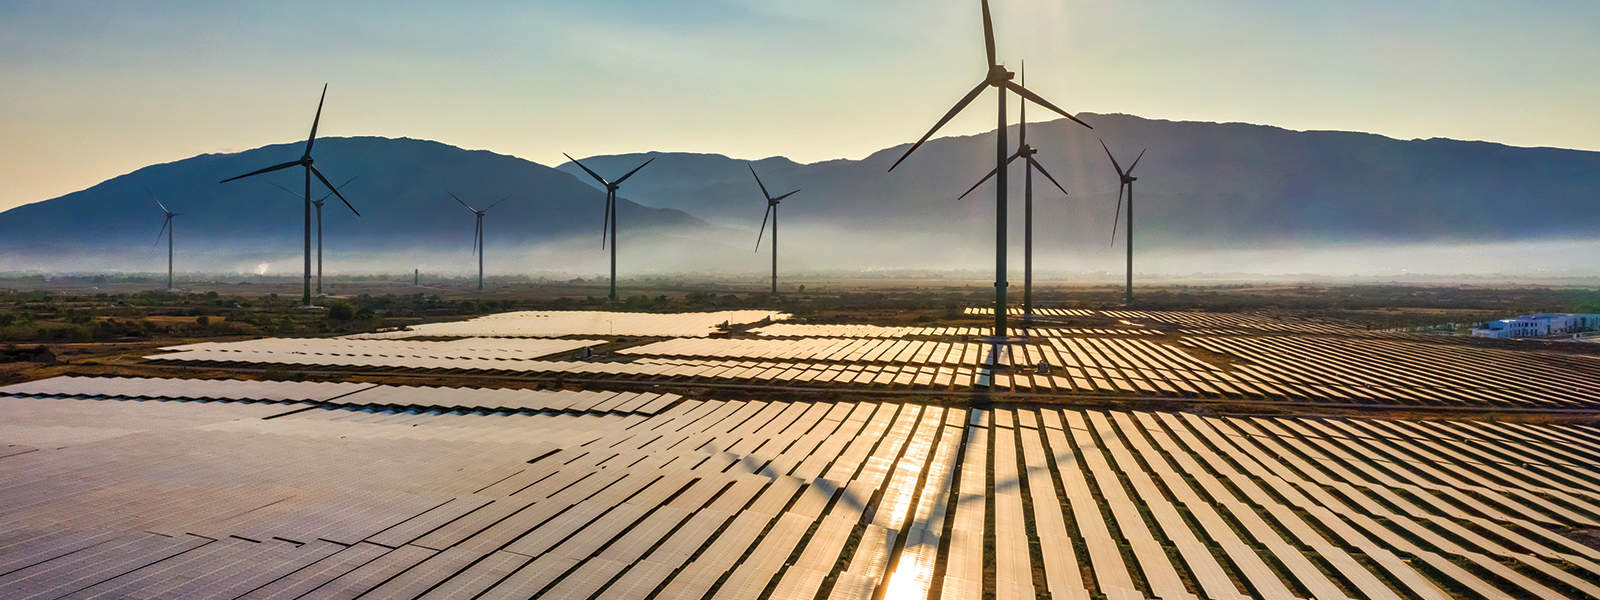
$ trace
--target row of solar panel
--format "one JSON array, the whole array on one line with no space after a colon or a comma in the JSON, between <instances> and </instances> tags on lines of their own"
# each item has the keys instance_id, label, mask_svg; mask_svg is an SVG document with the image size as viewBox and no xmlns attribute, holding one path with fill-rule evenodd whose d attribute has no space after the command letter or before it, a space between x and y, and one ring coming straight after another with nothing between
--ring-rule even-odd
<instances>
[{"instance_id":1,"label":"row of solar panel","mask_svg":"<svg viewBox=\"0 0 1600 600\"><path fill-rule=\"evenodd\" d=\"M1566 532L1600 525L1600 431L1592 426L1453 421L1201 416L1183 413L1019 408L972 410L890 403L804 403L689 400L653 416L464 415L313 410L270 420L235 420L147 439L115 438L101 447L0 457L0 593L8 597L67 595L270 597L695 598L1019 598L1293 598L1593 597L1600 594L1600 554ZM488 443L467 438L415 438L415 429L520 431ZM180 506L151 512L157 501L173 498ZM306 460L336 447L339 460Z\"/></svg>"},{"instance_id":2,"label":"row of solar panel","mask_svg":"<svg viewBox=\"0 0 1600 600\"><path fill-rule=\"evenodd\" d=\"M357 334L346 337L358 339L404 338L422 336L445 337L556 337L572 335L640 336L651 337L688 337L709 335L723 323L743 324L780 320L788 316L782 313L756 310L738 310L717 312L660 314L595 311L524 311L494 314L467 320L414 325L402 330Z\"/></svg>"},{"instance_id":3,"label":"row of solar panel","mask_svg":"<svg viewBox=\"0 0 1600 600\"><path fill-rule=\"evenodd\" d=\"M681 399L679 395L667 393L483 388L421 387L353 383L106 377L81 377L65 376L0 387L0 396L36 396L285 402L310 402L344 406L419 408L458 410L557 412L607 412L653 414Z\"/></svg>"}]
</instances>

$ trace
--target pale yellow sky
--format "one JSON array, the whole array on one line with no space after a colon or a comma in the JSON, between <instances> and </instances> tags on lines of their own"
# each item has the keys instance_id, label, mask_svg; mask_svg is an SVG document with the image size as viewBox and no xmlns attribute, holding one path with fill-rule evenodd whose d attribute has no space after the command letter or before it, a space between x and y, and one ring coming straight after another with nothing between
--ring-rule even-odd
<instances>
[{"instance_id":1,"label":"pale yellow sky","mask_svg":"<svg viewBox=\"0 0 1600 600\"><path fill-rule=\"evenodd\" d=\"M322 82L331 82L322 134L418 137L558 164L562 151L585 155L653 150L714 152L743 157L783 155L805 162L859 156L914 139L983 75L976 1L708 0L689 2L474 2L399 9L386 2L343 2L326 10L311 2L103 4L66 0L0 4L0 204L0 210L72 192L152 163L303 139ZM1194 120L1255 122L1292 128L1369 131L1401 138L1442 137L1496 141L1514 145L1600 149L1600 35L1600 2L1561 0L1539 3L1537 10L1498 1L1293 3L1225 1L994 1L1000 56L1009 66L1027 58L1029 85L1069 110ZM992 128L985 111L970 111L942 133L969 134Z\"/></svg>"}]
</instances>

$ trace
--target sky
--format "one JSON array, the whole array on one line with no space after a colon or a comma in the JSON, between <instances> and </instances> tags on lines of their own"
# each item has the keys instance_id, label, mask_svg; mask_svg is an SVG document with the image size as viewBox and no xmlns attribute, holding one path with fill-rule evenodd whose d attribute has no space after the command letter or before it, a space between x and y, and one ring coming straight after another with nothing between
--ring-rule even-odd
<instances>
[{"instance_id":1,"label":"sky","mask_svg":"<svg viewBox=\"0 0 1600 600\"><path fill-rule=\"evenodd\" d=\"M0 0L0 210L69 193L147 165L304 139L322 83L330 83L321 134L425 138L559 165L562 151L581 156L653 150L711 152L746 158L782 155L804 162L860 156L914 140L983 76L984 62L977 0L548 0L422 2ZM1450 0L1303 2L1227 0L993 0L999 59L1014 69L1027 59L1028 86L1068 110L1182 120L1260 123L1290 128L1367 131L1404 139L1441 137L1600 151L1600 3L1593 0ZM969 110L940 134L970 134L993 129L989 110Z\"/></svg>"}]
</instances>

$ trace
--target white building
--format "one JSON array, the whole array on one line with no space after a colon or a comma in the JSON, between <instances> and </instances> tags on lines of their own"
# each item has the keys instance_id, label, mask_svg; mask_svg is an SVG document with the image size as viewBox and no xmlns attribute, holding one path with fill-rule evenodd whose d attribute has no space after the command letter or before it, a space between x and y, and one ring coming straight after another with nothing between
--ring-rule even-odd
<instances>
[{"instance_id":1,"label":"white building","mask_svg":"<svg viewBox=\"0 0 1600 600\"><path fill-rule=\"evenodd\" d=\"M1514 338L1537 338L1566 335L1590 331L1600 330L1600 314L1541 313L1488 322L1482 327L1472 329L1472 336L1479 337L1507 339Z\"/></svg>"}]
</instances>

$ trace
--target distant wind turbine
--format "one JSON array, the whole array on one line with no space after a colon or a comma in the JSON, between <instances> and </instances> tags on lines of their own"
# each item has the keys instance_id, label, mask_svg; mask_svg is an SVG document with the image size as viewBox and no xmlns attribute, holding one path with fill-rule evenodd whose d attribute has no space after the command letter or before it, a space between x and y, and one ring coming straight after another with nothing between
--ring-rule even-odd
<instances>
[{"instance_id":1,"label":"distant wind turbine","mask_svg":"<svg viewBox=\"0 0 1600 600\"><path fill-rule=\"evenodd\" d=\"M168 245L168 268L167 291L175 291L173 276L173 242L174 218L180 214L171 211L155 196L153 192L146 188L147 193L165 215L163 225L156 238L156 243L159 243L162 233L166 234Z\"/></svg>"},{"instance_id":2,"label":"distant wind turbine","mask_svg":"<svg viewBox=\"0 0 1600 600\"><path fill-rule=\"evenodd\" d=\"M480 210L474 208L451 192L446 192L456 201L475 215L476 220L473 247L473 251L478 258L478 290L482 292L484 288L483 281L483 265L484 249L483 220L488 210L507 200L509 196L503 198Z\"/></svg>"},{"instance_id":3,"label":"distant wind turbine","mask_svg":"<svg viewBox=\"0 0 1600 600\"><path fill-rule=\"evenodd\" d=\"M296 160L275 165L223 180L222 183L297 166L304 167L304 253L303 306L312 308L311 273L311 222L312 216L311 179L313 175L359 217L360 215L338 190L315 166L311 153L313 148L320 119L320 115L327 88L325 84L302 157Z\"/></svg>"},{"instance_id":4,"label":"distant wind turbine","mask_svg":"<svg viewBox=\"0 0 1600 600\"><path fill-rule=\"evenodd\" d=\"M765 230L768 217L771 219L773 235L771 244L772 248L772 257L771 294L776 295L777 291L778 229L777 210L781 201L799 192L799 188L776 197L770 195L751 165L747 164L750 170L766 200L767 206L762 225L758 232L758 238L756 244L757 252L759 248L759 243Z\"/></svg>"},{"instance_id":5,"label":"distant wind turbine","mask_svg":"<svg viewBox=\"0 0 1600 600\"><path fill-rule=\"evenodd\" d=\"M1126 272L1125 304L1129 306L1133 305L1133 257L1134 253L1133 232L1133 185L1137 178L1132 175L1134 169L1142 158L1146 150L1142 150L1130 166L1124 171L1104 142L1100 140L1102 146L1118 174L1120 183L1117 209L1114 215L1111 243L1113 246L1115 240L1117 220L1121 216L1123 191L1125 188L1127 196L1126 247Z\"/></svg>"},{"instance_id":6,"label":"distant wind turbine","mask_svg":"<svg viewBox=\"0 0 1600 600\"><path fill-rule=\"evenodd\" d=\"M315 294L320 297L324 295L322 282L323 262L323 228L322 209L327 199L334 195L331 191L312 203L315 208L316 250ZM295 192L275 182L268 183L292 196L296 196ZM336 187L341 190L360 176L353 176Z\"/></svg>"},{"instance_id":7,"label":"distant wind turbine","mask_svg":"<svg viewBox=\"0 0 1600 600\"><path fill-rule=\"evenodd\" d=\"M1001 341L1007 337L1006 260L1007 204L1006 199L1007 176L1004 166L1007 161L1006 118L1007 90L1014 92L1026 100L1053 111L1086 127L1090 126L1012 80L1014 75L997 62L992 22L987 0L980 0L988 71L984 78L899 159L889 168L891 172L935 133L978 97L988 87L996 87L998 104L996 159L996 271L995 288L996 292L994 337Z\"/></svg>"},{"instance_id":8,"label":"distant wind turbine","mask_svg":"<svg viewBox=\"0 0 1600 600\"><path fill-rule=\"evenodd\" d=\"M1033 221L1032 173L1035 169L1042 174L1064 194L1069 195L1064 187L1041 165L1033 158L1037 153L1037 149L1027 144L1026 131L1027 127L1026 112L1027 101L1023 100L1020 104L1019 144L1017 151L1006 160L1007 165L1020 158L1024 160L1025 184L1025 247L1024 315L1024 325L1032 324L1033 310L1031 290L1032 276ZM959 197L964 198L990 178L995 176L998 170L992 170ZM1025 64L1021 81L1025 84Z\"/></svg>"},{"instance_id":9,"label":"distant wind turbine","mask_svg":"<svg viewBox=\"0 0 1600 600\"><path fill-rule=\"evenodd\" d=\"M571 156L564 153L567 158L606 188L606 199L605 214L602 230L602 248L605 248L608 227L611 240L610 271L610 282L609 299L613 302L617 301L616 282L617 236L616 197L617 191L622 183L654 160L654 156L614 181L609 181L599 175Z\"/></svg>"}]
</instances>

